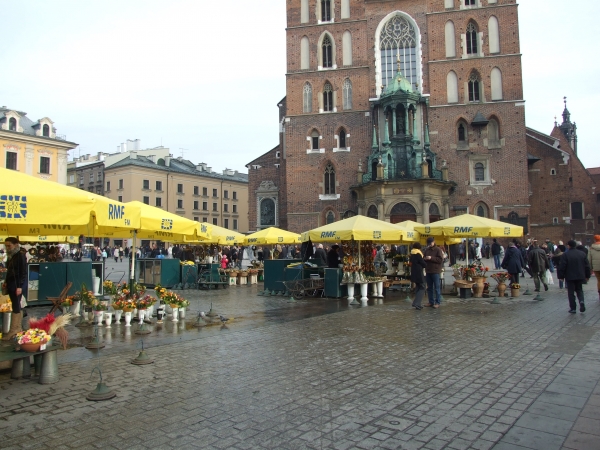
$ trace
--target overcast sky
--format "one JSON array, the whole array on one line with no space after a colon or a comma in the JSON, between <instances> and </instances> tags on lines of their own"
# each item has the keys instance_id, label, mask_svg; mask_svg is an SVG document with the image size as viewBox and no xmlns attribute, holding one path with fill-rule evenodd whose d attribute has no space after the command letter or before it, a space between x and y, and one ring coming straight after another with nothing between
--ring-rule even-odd
<instances>
[{"instance_id":1,"label":"overcast sky","mask_svg":"<svg viewBox=\"0 0 600 450\"><path fill-rule=\"evenodd\" d=\"M35 120L48 116L54 121L58 133L79 144L81 153L114 152L119 144L127 139L140 139L143 149L163 145L176 156L182 155L196 163L204 162L220 172L224 167L245 171L245 164L278 144L277 102L285 95L285 0L220 0L0 0L0 18L4 39L0 51L0 105L27 112L30 119ZM598 56L600 1L588 0L566 5L563 0L523 0L519 8L527 125L545 133L551 133L555 116L560 118L563 108L563 96L568 96L568 107L578 127L580 157L587 168L600 166L599 147L593 140L597 107L600 103L600 60Z\"/></svg>"}]
</instances>

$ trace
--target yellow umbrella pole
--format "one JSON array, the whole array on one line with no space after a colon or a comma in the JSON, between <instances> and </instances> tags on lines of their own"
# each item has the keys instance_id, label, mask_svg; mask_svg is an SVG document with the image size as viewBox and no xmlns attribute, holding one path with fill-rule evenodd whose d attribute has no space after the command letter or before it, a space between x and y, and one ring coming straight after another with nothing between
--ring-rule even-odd
<instances>
[{"instance_id":1,"label":"yellow umbrella pole","mask_svg":"<svg viewBox=\"0 0 600 450\"><path fill-rule=\"evenodd\" d=\"M130 253L132 253L131 259L130 272L130 279L129 288L131 293L136 292L134 291L135 283L135 266L136 246L136 242L137 230L135 230L134 229L132 243L133 241L132 249Z\"/></svg>"}]
</instances>

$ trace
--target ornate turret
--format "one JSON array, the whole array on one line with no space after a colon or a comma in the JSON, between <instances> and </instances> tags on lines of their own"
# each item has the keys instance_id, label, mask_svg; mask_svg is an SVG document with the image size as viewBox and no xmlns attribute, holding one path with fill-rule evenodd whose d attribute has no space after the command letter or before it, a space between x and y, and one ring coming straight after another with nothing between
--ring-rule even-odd
<instances>
[{"instance_id":1,"label":"ornate turret","mask_svg":"<svg viewBox=\"0 0 600 450\"><path fill-rule=\"evenodd\" d=\"M564 105L564 109L562 114L563 120L562 124L559 127L570 144L573 150L577 155L577 127L575 123L571 123L570 119L571 115L567 107L567 97L563 97Z\"/></svg>"}]
</instances>

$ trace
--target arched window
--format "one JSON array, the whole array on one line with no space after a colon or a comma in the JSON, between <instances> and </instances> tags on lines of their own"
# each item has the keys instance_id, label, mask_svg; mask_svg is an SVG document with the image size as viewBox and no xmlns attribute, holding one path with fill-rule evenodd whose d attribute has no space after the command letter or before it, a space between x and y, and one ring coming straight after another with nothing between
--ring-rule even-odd
<instances>
[{"instance_id":1,"label":"arched window","mask_svg":"<svg viewBox=\"0 0 600 450\"><path fill-rule=\"evenodd\" d=\"M304 86L303 89L303 112L306 113L311 113L312 111L312 88L311 84L307 82Z\"/></svg>"},{"instance_id":2,"label":"arched window","mask_svg":"<svg viewBox=\"0 0 600 450\"><path fill-rule=\"evenodd\" d=\"M301 0L301 23L305 23L309 22L309 7L308 0Z\"/></svg>"},{"instance_id":3,"label":"arched window","mask_svg":"<svg viewBox=\"0 0 600 450\"><path fill-rule=\"evenodd\" d=\"M322 68L330 68L333 66L332 51L332 43L328 34L323 39L321 48L322 50Z\"/></svg>"},{"instance_id":4,"label":"arched window","mask_svg":"<svg viewBox=\"0 0 600 450\"><path fill-rule=\"evenodd\" d=\"M311 134L311 149L314 150L319 150L319 142L320 136L318 132L319 131L313 130Z\"/></svg>"},{"instance_id":5,"label":"arched window","mask_svg":"<svg viewBox=\"0 0 600 450\"><path fill-rule=\"evenodd\" d=\"M310 61L309 44L309 40L307 36L303 36L301 40L300 51L300 59L301 63L300 68L301 70L305 70L310 68Z\"/></svg>"},{"instance_id":6,"label":"arched window","mask_svg":"<svg viewBox=\"0 0 600 450\"><path fill-rule=\"evenodd\" d=\"M343 65L348 66L352 65L352 37L350 31L345 31L343 35L342 43L343 49Z\"/></svg>"},{"instance_id":7,"label":"arched window","mask_svg":"<svg viewBox=\"0 0 600 450\"><path fill-rule=\"evenodd\" d=\"M477 72L473 71L470 76L468 80L468 96L469 102L480 102L480 78Z\"/></svg>"},{"instance_id":8,"label":"arched window","mask_svg":"<svg viewBox=\"0 0 600 450\"><path fill-rule=\"evenodd\" d=\"M467 54L478 54L477 43L477 28L473 22L469 22L466 31L466 50Z\"/></svg>"},{"instance_id":9,"label":"arched window","mask_svg":"<svg viewBox=\"0 0 600 450\"><path fill-rule=\"evenodd\" d=\"M447 76L447 95L448 103L458 103L459 99L458 90L458 79L456 74L454 71L450 71Z\"/></svg>"},{"instance_id":10,"label":"arched window","mask_svg":"<svg viewBox=\"0 0 600 450\"><path fill-rule=\"evenodd\" d=\"M429 222L435 222L440 220L441 216L439 208L437 204L432 202L429 206Z\"/></svg>"},{"instance_id":11,"label":"arched window","mask_svg":"<svg viewBox=\"0 0 600 450\"><path fill-rule=\"evenodd\" d=\"M474 167L475 181L485 181L485 168L483 163L479 162L477 162Z\"/></svg>"},{"instance_id":12,"label":"arched window","mask_svg":"<svg viewBox=\"0 0 600 450\"><path fill-rule=\"evenodd\" d=\"M323 94L323 110L326 111L333 111L333 91L332 87L330 83L326 83L324 87Z\"/></svg>"},{"instance_id":13,"label":"arched window","mask_svg":"<svg viewBox=\"0 0 600 450\"><path fill-rule=\"evenodd\" d=\"M405 109L403 105L399 104L396 108L396 134L406 134L406 127L405 118L406 120L405 113Z\"/></svg>"},{"instance_id":14,"label":"arched window","mask_svg":"<svg viewBox=\"0 0 600 450\"><path fill-rule=\"evenodd\" d=\"M13 117L9 119L9 130L12 131L17 131L17 120Z\"/></svg>"},{"instance_id":15,"label":"arched window","mask_svg":"<svg viewBox=\"0 0 600 450\"><path fill-rule=\"evenodd\" d=\"M342 0L341 3L341 17L342 19L346 19L350 18L350 0Z\"/></svg>"},{"instance_id":16,"label":"arched window","mask_svg":"<svg viewBox=\"0 0 600 450\"><path fill-rule=\"evenodd\" d=\"M48 124L44 124L43 127L43 136L48 137L50 136L50 128Z\"/></svg>"},{"instance_id":17,"label":"arched window","mask_svg":"<svg viewBox=\"0 0 600 450\"><path fill-rule=\"evenodd\" d=\"M552 168L550 172L550 175L556 175L556 169Z\"/></svg>"},{"instance_id":18,"label":"arched window","mask_svg":"<svg viewBox=\"0 0 600 450\"><path fill-rule=\"evenodd\" d=\"M467 144L467 132L465 124L462 122L460 122L457 129L458 133L458 139L459 143Z\"/></svg>"},{"instance_id":19,"label":"arched window","mask_svg":"<svg viewBox=\"0 0 600 450\"><path fill-rule=\"evenodd\" d=\"M416 221L416 211L414 207L409 203L404 202L400 202L395 205L392 209L390 215L390 223L398 223L403 221L408 220Z\"/></svg>"},{"instance_id":20,"label":"arched window","mask_svg":"<svg viewBox=\"0 0 600 450\"><path fill-rule=\"evenodd\" d=\"M331 164L328 164L325 169L324 178L324 194L335 194L336 192L335 170Z\"/></svg>"},{"instance_id":21,"label":"arched window","mask_svg":"<svg viewBox=\"0 0 600 450\"><path fill-rule=\"evenodd\" d=\"M346 110L352 109L352 84L350 80L351 79L346 78L344 81L343 86L343 109Z\"/></svg>"},{"instance_id":22,"label":"arched window","mask_svg":"<svg viewBox=\"0 0 600 450\"><path fill-rule=\"evenodd\" d=\"M491 100L503 100L502 76L501 71L496 67L494 67L491 72L491 81L490 79L491 87Z\"/></svg>"},{"instance_id":23,"label":"arched window","mask_svg":"<svg viewBox=\"0 0 600 450\"><path fill-rule=\"evenodd\" d=\"M498 146L500 141L499 134L499 128L498 123L495 118L490 118L487 126L488 136L488 146Z\"/></svg>"},{"instance_id":24,"label":"arched window","mask_svg":"<svg viewBox=\"0 0 600 450\"><path fill-rule=\"evenodd\" d=\"M382 79L381 84L385 87L394 76L397 70L397 60L400 59L400 66L403 76L410 80L415 90L418 79L417 42L417 36L415 30L409 21L404 17L400 15L395 15L384 25L381 31L380 38L381 73Z\"/></svg>"},{"instance_id":25,"label":"arched window","mask_svg":"<svg viewBox=\"0 0 600 450\"><path fill-rule=\"evenodd\" d=\"M260 206L260 222L261 226L275 226L275 203L273 199L267 198L261 201Z\"/></svg>"},{"instance_id":26,"label":"arched window","mask_svg":"<svg viewBox=\"0 0 600 450\"><path fill-rule=\"evenodd\" d=\"M455 30L454 23L451 21L447 21L445 25L445 40L446 58L452 58L456 56Z\"/></svg>"},{"instance_id":27,"label":"arched window","mask_svg":"<svg viewBox=\"0 0 600 450\"><path fill-rule=\"evenodd\" d=\"M335 222L335 215L333 211L329 211L326 216L326 222L327 224L331 224L331 223Z\"/></svg>"},{"instance_id":28,"label":"arched window","mask_svg":"<svg viewBox=\"0 0 600 450\"><path fill-rule=\"evenodd\" d=\"M339 148L346 148L346 132L344 128L341 128L339 132Z\"/></svg>"},{"instance_id":29,"label":"arched window","mask_svg":"<svg viewBox=\"0 0 600 450\"><path fill-rule=\"evenodd\" d=\"M374 205L370 205L367 212L367 217L377 219L378 217L378 211L376 206Z\"/></svg>"},{"instance_id":30,"label":"arched window","mask_svg":"<svg viewBox=\"0 0 600 450\"><path fill-rule=\"evenodd\" d=\"M475 206L475 215L479 216L480 217L487 217L487 207L482 203L480 203Z\"/></svg>"},{"instance_id":31,"label":"arched window","mask_svg":"<svg viewBox=\"0 0 600 450\"><path fill-rule=\"evenodd\" d=\"M498 53L500 52L499 29L498 19L494 16L491 16L488 21L488 34L489 50L490 54Z\"/></svg>"},{"instance_id":32,"label":"arched window","mask_svg":"<svg viewBox=\"0 0 600 450\"><path fill-rule=\"evenodd\" d=\"M331 20L331 0L321 0L321 21L326 22L332 21Z\"/></svg>"}]
</instances>

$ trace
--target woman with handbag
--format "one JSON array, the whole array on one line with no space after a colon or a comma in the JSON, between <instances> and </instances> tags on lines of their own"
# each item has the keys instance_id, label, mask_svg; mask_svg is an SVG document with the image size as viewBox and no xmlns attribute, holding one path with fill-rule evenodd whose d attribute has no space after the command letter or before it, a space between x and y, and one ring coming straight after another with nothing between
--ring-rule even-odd
<instances>
[{"instance_id":1,"label":"woman with handbag","mask_svg":"<svg viewBox=\"0 0 600 450\"><path fill-rule=\"evenodd\" d=\"M21 307L22 287L26 281L27 277L27 264L25 256L21 251L18 239L14 237L8 237L5 241L5 245L7 257L7 266L6 279L2 286L2 292L9 296L11 301L12 307L11 324L9 332L1 340L9 340L22 330L22 321L23 315Z\"/></svg>"},{"instance_id":2,"label":"woman with handbag","mask_svg":"<svg viewBox=\"0 0 600 450\"><path fill-rule=\"evenodd\" d=\"M423 272L426 268L426 264L423 257L423 253L421 251L421 245L419 242L415 242L412 247L410 258L411 271L411 282L415 283L415 298L412 305L416 310L420 310L423 308L421 304L423 298L426 290L425 276Z\"/></svg>"}]
</instances>

